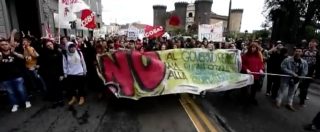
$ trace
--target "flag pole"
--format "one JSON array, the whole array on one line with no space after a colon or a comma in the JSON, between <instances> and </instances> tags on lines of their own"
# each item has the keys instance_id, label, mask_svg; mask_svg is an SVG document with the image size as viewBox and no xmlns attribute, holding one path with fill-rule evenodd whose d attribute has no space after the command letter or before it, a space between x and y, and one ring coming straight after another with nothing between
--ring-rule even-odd
<instances>
[{"instance_id":1,"label":"flag pole","mask_svg":"<svg viewBox=\"0 0 320 132\"><path fill-rule=\"evenodd\" d=\"M58 3L58 40L59 46L61 44L60 40L61 42L61 31L60 27L61 29L60 24L61 26L60 21L61 21L60 18L60 12L61 14L60 10L61 6L60 8L61 4L60 6L61 3L59 3L63 1L59 0Z\"/></svg>"}]
</instances>

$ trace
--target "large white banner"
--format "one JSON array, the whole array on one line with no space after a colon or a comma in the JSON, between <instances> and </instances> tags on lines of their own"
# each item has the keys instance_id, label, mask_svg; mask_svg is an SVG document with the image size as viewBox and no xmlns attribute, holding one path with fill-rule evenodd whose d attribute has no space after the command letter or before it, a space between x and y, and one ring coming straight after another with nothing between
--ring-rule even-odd
<instances>
[{"instance_id":1,"label":"large white banner","mask_svg":"<svg viewBox=\"0 0 320 132\"><path fill-rule=\"evenodd\" d=\"M223 22L219 22L211 25L207 24L205 24L199 25L198 34L198 40L201 41L205 38L209 41L212 41L219 42L223 41Z\"/></svg>"},{"instance_id":2,"label":"large white banner","mask_svg":"<svg viewBox=\"0 0 320 132\"><path fill-rule=\"evenodd\" d=\"M68 28L67 23L69 23L71 21L75 21L77 20L77 16L76 13L81 11L85 9L90 9L90 7L82 0L59 0L58 11L59 11L58 16L59 17L55 16L55 18L58 24L55 24L59 26L57 27L64 28Z\"/></svg>"}]
</instances>

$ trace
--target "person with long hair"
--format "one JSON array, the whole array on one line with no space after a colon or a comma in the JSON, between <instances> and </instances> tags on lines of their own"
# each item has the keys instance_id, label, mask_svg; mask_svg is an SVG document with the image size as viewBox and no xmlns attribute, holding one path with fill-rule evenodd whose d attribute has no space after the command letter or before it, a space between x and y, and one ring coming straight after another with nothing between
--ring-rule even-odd
<instances>
[{"instance_id":1,"label":"person with long hair","mask_svg":"<svg viewBox=\"0 0 320 132\"><path fill-rule=\"evenodd\" d=\"M245 53L242 57L242 70L243 72L248 74L257 73L263 73L264 69L263 56L261 52L260 53L260 48L257 42L253 41L248 47L248 52ZM250 86L250 102L253 104L257 105L258 103L256 99L255 98L256 93L261 87L260 75L256 74L253 74L254 78L254 84Z\"/></svg>"},{"instance_id":2,"label":"person with long hair","mask_svg":"<svg viewBox=\"0 0 320 132\"><path fill-rule=\"evenodd\" d=\"M63 78L64 74L63 69L63 56L61 51L59 51L59 46L52 41L50 40L45 40L44 46L40 56L39 59L40 69L39 67L39 72L43 78L45 83L47 87L47 96L49 101L52 102L52 108L54 108L58 106L63 106L63 92L61 82Z\"/></svg>"}]
</instances>

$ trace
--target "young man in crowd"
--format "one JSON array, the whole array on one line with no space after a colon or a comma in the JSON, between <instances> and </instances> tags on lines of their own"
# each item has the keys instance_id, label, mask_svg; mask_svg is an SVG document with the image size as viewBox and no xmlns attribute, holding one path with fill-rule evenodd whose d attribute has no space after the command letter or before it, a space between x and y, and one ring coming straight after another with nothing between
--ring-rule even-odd
<instances>
[{"instance_id":1,"label":"young man in crowd","mask_svg":"<svg viewBox=\"0 0 320 132\"><path fill-rule=\"evenodd\" d=\"M22 73L21 65L24 58L24 56L14 51L15 49L11 47L8 41L2 39L1 41L0 39L0 51L1 49L0 56L0 82L5 89L6 89L8 93L8 97L12 107L11 111L15 113L18 109L18 108L21 103L24 103L26 108L30 108L31 107L31 103L27 100L27 96L24 85L24 81Z\"/></svg>"},{"instance_id":2,"label":"young man in crowd","mask_svg":"<svg viewBox=\"0 0 320 132\"><path fill-rule=\"evenodd\" d=\"M308 72L307 76L310 77L315 77L315 73L317 57L318 50L317 49L318 41L314 39L309 42L309 44L308 49L304 50L302 57L307 61L308 65ZM299 94L300 100L300 105L304 107L305 105L305 101L307 98L308 91L310 84L312 80L310 79L305 79L304 81L303 79L299 87L300 89L300 96Z\"/></svg>"},{"instance_id":3,"label":"young man in crowd","mask_svg":"<svg viewBox=\"0 0 320 132\"><path fill-rule=\"evenodd\" d=\"M274 47L270 50L268 51L270 56L268 60L267 61L267 69L268 73L282 74L281 73L281 65L282 61L286 58L284 51L283 50L281 54L281 51L284 47L280 40L278 41ZM272 96L273 100L274 99L277 97L277 93L280 86L280 77L278 76L268 76L267 81L267 87L266 96Z\"/></svg>"},{"instance_id":4,"label":"young man in crowd","mask_svg":"<svg viewBox=\"0 0 320 132\"><path fill-rule=\"evenodd\" d=\"M38 52L31 46L31 41L29 37L25 37L22 42L23 46L23 54L25 58L26 74L26 79L29 79L25 81L28 83L27 88L30 90L38 90L45 91L45 85L42 78L40 76L37 72L38 65L37 64L37 60L39 56ZM40 86L40 83L42 85Z\"/></svg>"},{"instance_id":5,"label":"young man in crowd","mask_svg":"<svg viewBox=\"0 0 320 132\"><path fill-rule=\"evenodd\" d=\"M290 110L295 111L295 109L293 106L293 102L294 94L300 82L300 77L306 76L308 72L308 66L307 62L303 59L302 58L303 51L302 48L298 47L297 46L294 50L294 55L291 57L286 58L281 64L281 68L283 73L288 75L292 77L282 77L281 79L281 83L276 100L276 105L279 109L280 108L282 101L282 100L285 96L285 94L288 90L287 100L288 100L287 108Z\"/></svg>"}]
</instances>

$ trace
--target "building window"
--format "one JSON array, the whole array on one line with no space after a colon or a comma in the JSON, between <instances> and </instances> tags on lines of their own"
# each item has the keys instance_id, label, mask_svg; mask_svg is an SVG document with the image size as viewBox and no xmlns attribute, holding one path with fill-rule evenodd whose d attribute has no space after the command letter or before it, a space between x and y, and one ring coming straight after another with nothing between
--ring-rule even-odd
<instances>
[{"instance_id":1,"label":"building window","mask_svg":"<svg viewBox=\"0 0 320 132\"><path fill-rule=\"evenodd\" d=\"M190 12L188 15L188 17L193 17L193 13Z\"/></svg>"}]
</instances>

